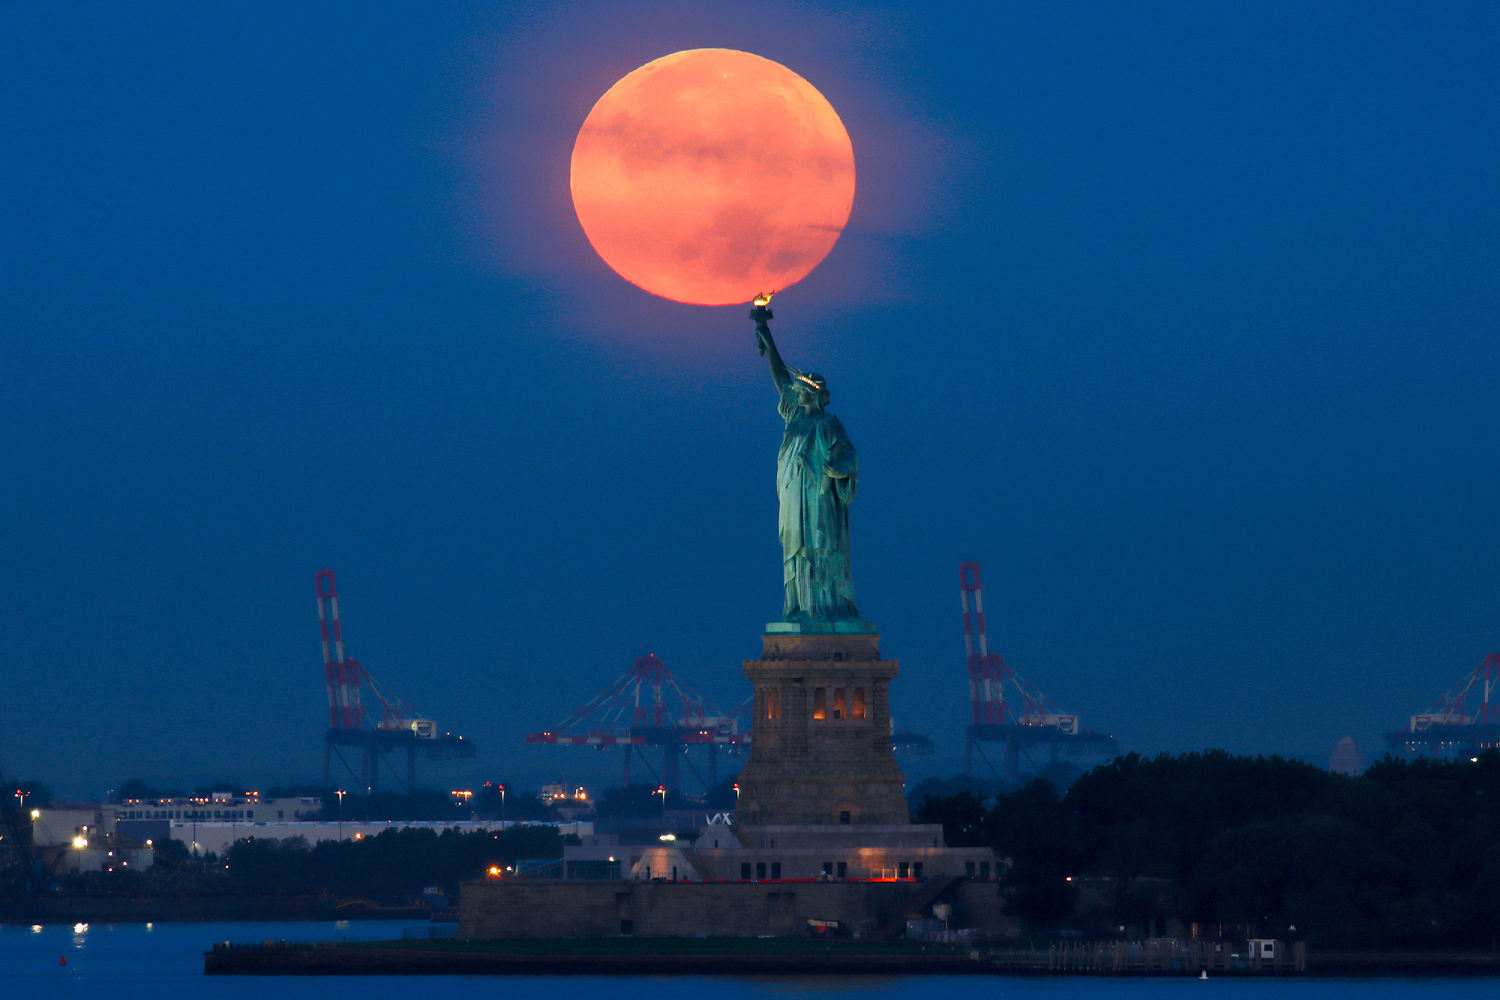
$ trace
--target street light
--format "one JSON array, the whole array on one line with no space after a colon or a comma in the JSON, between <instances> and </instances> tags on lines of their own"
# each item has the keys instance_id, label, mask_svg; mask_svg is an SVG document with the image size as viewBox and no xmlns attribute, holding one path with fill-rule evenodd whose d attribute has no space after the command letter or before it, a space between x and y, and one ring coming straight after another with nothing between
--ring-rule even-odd
<instances>
[{"instance_id":1,"label":"street light","mask_svg":"<svg viewBox=\"0 0 1500 1000\"><path fill-rule=\"evenodd\" d=\"M334 791L339 803L338 810L338 840L342 843L342 804L344 796L348 793L341 789Z\"/></svg>"},{"instance_id":2,"label":"street light","mask_svg":"<svg viewBox=\"0 0 1500 1000\"><path fill-rule=\"evenodd\" d=\"M501 799L500 820L502 824L505 822L505 804L506 788L502 783L497 786Z\"/></svg>"},{"instance_id":3,"label":"street light","mask_svg":"<svg viewBox=\"0 0 1500 1000\"><path fill-rule=\"evenodd\" d=\"M652 794L661 796L662 804L662 814L665 815L666 809L665 804L666 790L664 785L659 785L657 790L655 790Z\"/></svg>"}]
</instances>

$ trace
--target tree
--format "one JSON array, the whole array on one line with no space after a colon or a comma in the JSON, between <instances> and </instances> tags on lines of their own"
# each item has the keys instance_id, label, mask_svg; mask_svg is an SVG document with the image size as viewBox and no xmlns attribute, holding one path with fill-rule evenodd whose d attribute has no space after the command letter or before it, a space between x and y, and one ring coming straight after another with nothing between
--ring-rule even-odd
<instances>
[{"instance_id":1,"label":"tree","mask_svg":"<svg viewBox=\"0 0 1500 1000\"><path fill-rule=\"evenodd\" d=\"M642 817L662 815L664 809L684 809L688 804L678 791L668 789L664 803L657 786L648 784L632 784L628 786L610 788L600 796L596 802L597 815L602 817L615 816L637 816Z\"/></svg>"},{"instance_id":2,"label":"tree","mask_svg":"<svg viewBox=\"0 0 1500 1000\"><path fill-rule=\"evenodd\" d=\"M990 827L984 802L980 796L970 791L963 791L949 796L927 795L913 813L913 822L923 824L942 824L945 844L955 847L968 847L986 845L990 839Z\"/></svg>"},{"instance_id":3,"label":"tree","mask_svg":"<svg viewBox=\"0 0 1500 1000\"><path fill-rule=\"evenodd\" d=\"M1070 915L1079 895L1074 877L1083 858L1076 817L1050 782L1038 779L1012 794L999 797L990 817L992 847L997 853L1010 858L1012 863L1001 882L1008 895L1007 910L1037 928L1055 925Z\"/></svg>"},{"instance_id":4,"label":"tree","mask_svg":"<svg viewBox=\"0 0 1500 1000\"><path fill-rule=\"evenodd\" d=\"M145 800L157 797L149 785L142 778L131 778L121 783L118 787L116 795L121 799L128 800Z\"/></svg>"},{"instance_id":5,"label":"tree","mask_svg":"<svg viewBox=\"0 0 1500 1000\"><path fill-rule=\"evenodd\" d=\"M168 868L180 866L186 864L190 853L187 844L181 840L173 838L167 838L153 844L153 867L164 867Z\"/></svg>"}]
</instances>

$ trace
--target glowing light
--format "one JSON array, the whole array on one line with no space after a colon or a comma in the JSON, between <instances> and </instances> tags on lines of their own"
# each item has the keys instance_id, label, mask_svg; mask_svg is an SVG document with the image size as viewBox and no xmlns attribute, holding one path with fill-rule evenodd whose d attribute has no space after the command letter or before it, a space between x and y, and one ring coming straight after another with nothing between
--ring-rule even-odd
<instances>
[{"instance_id":1,"label":"glowing light","mask_svg":"<svg viewBox=\"0 0 1500 1000\"><path fill-rule=\"evenodd\" d=\"M78 835L73 838L72 845L75 849L85 849L88 845L88 841L86 837L82 835Z\"/></svg>"},{"instance_id":2,"label":"glowing light","mask_svg":"<svg viewBox=\"0 0 1500 1000\"><path fill-rule=\"evenodd\" d=\"M606 264L627 281L655 295L684 303L719 305L742 303L754 288L783 288L803 278L828 255L850 217L855 187L853 146L835 110L810 83L785 66L749 53L727 49L695 49L666 55L624 76L599 99L581 127L572 153L570 183L575 210L587 239Z\"/></svg>"}]
</instances>

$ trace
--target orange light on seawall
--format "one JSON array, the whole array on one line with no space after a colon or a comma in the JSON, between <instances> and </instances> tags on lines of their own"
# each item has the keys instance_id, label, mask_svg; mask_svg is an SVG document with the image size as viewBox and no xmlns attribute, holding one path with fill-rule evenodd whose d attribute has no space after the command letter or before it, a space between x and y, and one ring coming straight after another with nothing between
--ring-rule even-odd
<instances>
[{"instance_id":1,"label":"orange light on seawall","mask_svg":"<svg viewBox=\"0 0 1500 1000\"><path fill-rule=\"evenodd\" d=\"M749 53L726 49L694 49L663 56L623 77L599 99L582 125L573 149L570 180L574 207L585 234L600 257L623 278L649 292L679 302L706 305L742 304L762 288L783 288L805 277L831 250L851 214L855 185L854 156L849 136L833 107L810 83L782 65Z\"/></svg>"}]
</instances>

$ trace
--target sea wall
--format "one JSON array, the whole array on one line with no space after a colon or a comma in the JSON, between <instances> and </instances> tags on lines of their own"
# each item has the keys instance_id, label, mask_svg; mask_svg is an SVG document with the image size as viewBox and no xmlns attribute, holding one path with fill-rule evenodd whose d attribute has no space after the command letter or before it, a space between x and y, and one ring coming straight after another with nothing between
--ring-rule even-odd
<instances>
[{"instance_id":1,"label":"sea wall","mask_svg":"<svg viewBox=\"0 0 1500 1000\"><path fill-rule=\"evenodd\" d=\"M458 938L471 940L504 939L595 938L628 935L639 937L669 937L806 936L809 920L838 923L842 932L872 933L892 920L901 920L922 891L922 882L739 882L695 883L610 881L604 882L497 880L463 884L460 897ZM994 883L958 883L952 887L955 925L1001 929L1011 927Z\"/></svg>"}]
</instances>

